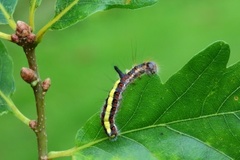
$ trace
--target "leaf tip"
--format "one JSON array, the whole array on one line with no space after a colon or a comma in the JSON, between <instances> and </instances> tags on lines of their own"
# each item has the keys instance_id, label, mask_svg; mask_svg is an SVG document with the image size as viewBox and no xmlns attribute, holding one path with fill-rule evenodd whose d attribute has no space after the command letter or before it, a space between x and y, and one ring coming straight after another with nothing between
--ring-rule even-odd
<instances>
[{"instance_id":1,"label":"leaf tip","mask_svg":"<svg viewBox=\"0 0 240 160\"><path fill-rule=\"evenodd\" d=\"M222 48L229 50L230 50L229 44L222 40L220 40L215 42L211 45L216 45L221 47Z\"/></svg>"}]
</instances>

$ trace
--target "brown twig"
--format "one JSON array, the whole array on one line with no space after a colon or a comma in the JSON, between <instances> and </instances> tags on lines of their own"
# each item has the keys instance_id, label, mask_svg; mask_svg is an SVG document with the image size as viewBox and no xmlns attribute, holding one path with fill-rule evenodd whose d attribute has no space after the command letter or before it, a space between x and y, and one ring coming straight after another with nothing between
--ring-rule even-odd
<instances>
[{"instance_id":1,"label":"brown twig","mask_svg":"<svg viewBox=\"0 0 240 160\"><path fill-rule=\"evenodd\" d=\"M47 137L45 119L46 121L45 110L45 99L44 101L46 91L47 91L50 85L50 80L48 79L44 81L44 84L42 81L39 74L38 69L35 51L35 49L37 45L35 42L36 36L32 32L32 30L30 26L23 22L19 21L17 23L16 33L12 35L12 42L13 42L23 47L26 57L28 61L29 68L22 68L21 73L23 80L30 84L33 90L35 98L37 114L37 119L36 121L32 120L29 125L30 127L35 133L37 137L38 149L38 159L41 160L48 160L47 155L48 151L47 146ZM46 82L48 87L46 90Z\"/></svg>"}]
</instances>

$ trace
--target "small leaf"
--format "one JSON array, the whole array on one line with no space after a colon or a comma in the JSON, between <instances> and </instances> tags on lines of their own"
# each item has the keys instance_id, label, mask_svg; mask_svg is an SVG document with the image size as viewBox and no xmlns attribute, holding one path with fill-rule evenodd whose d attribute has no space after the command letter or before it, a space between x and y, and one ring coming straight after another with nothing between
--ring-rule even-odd
<instances>
[{"instance_id":1,"label":"small leaf","mask_svg":"<svg viewBox=\"0 0 240 160\"><path fill-rule=\"evenodd\" d=\"M64 11L62 10L67 10L66 14L51 27L52 30L58 30L66 28L89 16L97 12L106 10L114 8L123 8L134 9L152 5L158 0L109 0L101 1L103 0L98 1L94 0L87 0L89 1L83 0L67 0L69 1L63 0L57 0L56 4L55 13L55 17L62 13ZM74 4L73 8L70 6Z\"/></svg>"},{"instance_id":2,"label":"small leaf","mask_svg":"<svg viewBox=\"0 0 240 160\"><path fill-rule=\"evenodd\" d=\"M7 21L6 17L11 17L12 19L12 16L15 10L16 5L18 1L19 0L0 0L0 24L8 24L8 19Z\"/></svg>"},{"instance_id":3,"label":"small leaf","mask_svg":"<svg viewBox=\"0 0 240 160\"><path fill-rule=\"evenodd\" d=\"M1 41L0 42L0 90L5 96L10 97L13 93L15 91L15 87L13 75L13 65L11 57L8 55L5 47ZM9 109L7 104L5 100L0 96L0 115L4 113L6 113L11 109Z\"/></svg>"},{"instance_id":4,"label":"small leaf","mask_svg":"<svg viewBox=\"0 0 240 160\"><path fill-rule=\"evenodd\" d=\"M103 129L100 122L99 113L91 118L78 132L76 138L76 146L79 150L73 155L73 159L188 159L240 159L240 105L239 101L240 93L240 62L228 68L226 68L230 53L229 46L223 42L216 42L191 59L183 68L174 75L163 85L157 75L151 76L144 76L138 79L132 84L130 84L124 93L120 108L116 118L116 124L120 132L117 140L113 141L109 140Z\"/></svg>"}]
</instances>

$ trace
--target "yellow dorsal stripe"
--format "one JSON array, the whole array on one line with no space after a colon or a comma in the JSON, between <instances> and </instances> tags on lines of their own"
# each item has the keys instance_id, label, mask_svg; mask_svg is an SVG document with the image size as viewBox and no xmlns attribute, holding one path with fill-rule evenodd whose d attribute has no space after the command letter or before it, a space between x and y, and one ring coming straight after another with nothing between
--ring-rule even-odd
<instances>
[{"instance_id":1,"label":"yellow dorsal stripe","mask_svg":"<svg viewBox=\"0 0 240 160\"><path fill-rule=\"evenodd\" d=\"M114 85L114 86L110 92L107 100L107 105L104 117L104 126L109 136L111 135L110 121L109 121L111 109L112 109L112 103L114 95L114 91L115 92L120 81L121 80L117 80Z\"/></svg>"}]
</instances>

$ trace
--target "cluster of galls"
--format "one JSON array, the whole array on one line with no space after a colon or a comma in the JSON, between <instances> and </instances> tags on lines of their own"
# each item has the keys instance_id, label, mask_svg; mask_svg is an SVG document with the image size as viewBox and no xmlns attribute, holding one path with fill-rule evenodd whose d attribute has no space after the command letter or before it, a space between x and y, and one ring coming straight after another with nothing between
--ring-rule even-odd
<instances>
[{"instance_id":1,"label":"cluster of galls","mask_svg":"<svg viewBox=\"0 0 240 160\"><path fill-rule=\"evenodd\" d=\"M35 42L36 36L36 35L32 33L32 29L29 25L24 22L20 21L17 21L16 31L14 35L13 33L11 36L12 42L13 42L24 48L32 48L36 46Z\"/></svg>"}]
</instances>

